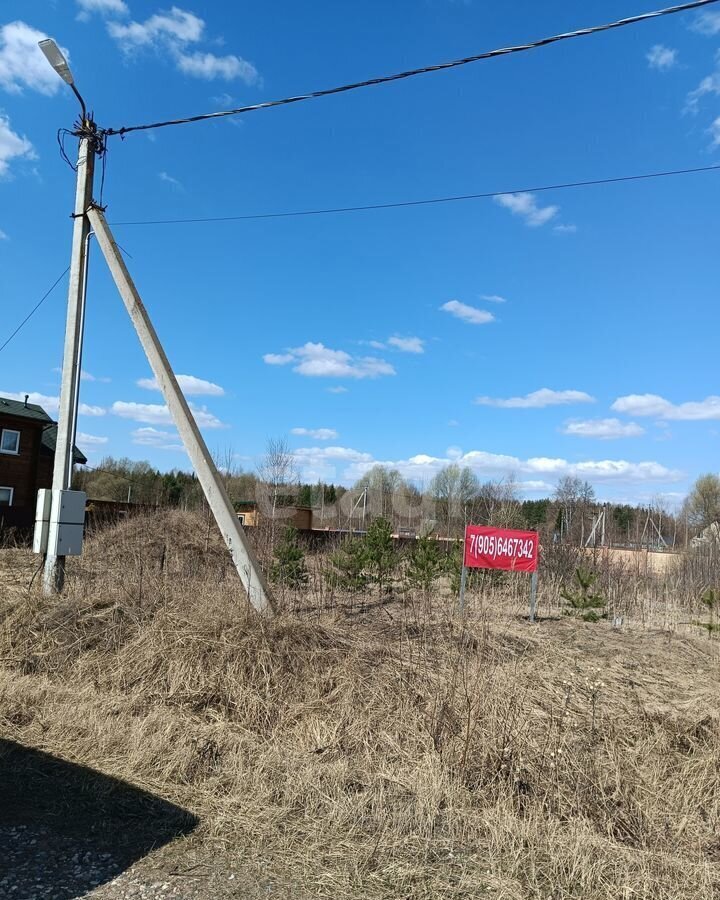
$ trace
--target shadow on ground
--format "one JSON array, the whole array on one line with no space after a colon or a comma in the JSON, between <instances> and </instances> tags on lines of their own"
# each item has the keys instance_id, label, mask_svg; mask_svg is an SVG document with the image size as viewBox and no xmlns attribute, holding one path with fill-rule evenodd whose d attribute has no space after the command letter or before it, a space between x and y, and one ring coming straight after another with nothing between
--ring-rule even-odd
<instances>
[{"instance_id":1,"label":"shadow on ground","mask_svg":"<svg viewBox=\"0 0 720 900\"><path fill-rule=\"evenodd\" d=\"M185 810L117 779L4 739L0 739L0 896L18 898L51 898L55 900L71 900L114 878L152 850L192 831L198 823L197 818Z\"/></svg>"}]
</instances>

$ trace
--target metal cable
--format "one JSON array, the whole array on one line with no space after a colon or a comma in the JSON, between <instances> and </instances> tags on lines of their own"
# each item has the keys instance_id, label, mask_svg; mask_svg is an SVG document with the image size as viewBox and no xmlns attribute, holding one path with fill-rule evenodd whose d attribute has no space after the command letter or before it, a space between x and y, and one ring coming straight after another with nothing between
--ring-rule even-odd
<instances>
[{"instance_id":1,"label":"metal cable","mask_svg":"<svg viewBox=\"0 0 720 900\"><path fill-rule=\"evenodd\" d=\"M206 223L296 217L390 209L449 203L506 196L521 193L536 193L582 187L612 184L707 172L720 170L720 164L706 166L662 171L632 175L521 188L516 189L440 197L435 198L341 207L312 209L282 212L195 218L168 219L112 222L113 227L130 226Z\"/></svg>"},{"instance_id":2,"label":"metal cable","mask_svg":"<svg viewBox=\"0 0 720 900\"><path fill-rule=\"evenodd\" d=\"M19 332L49 296L69 271L70 267L68 266L28 314L17 327L9 336L0 347L1 353Z\"/></svg>"},{"instance_id":3,"label":"metal cable","mask_svg":"<svg viewBox=\"0 0 720 900\"><path fill-rule=\"evenodd\" d=\"M124 135L129 133L237 115L257 110L282 106L381 84L397 81L424 74L455 68L479 61L535 49L566 40L595 34L682 12L693 10L718 2L718 0L694 0L687 3L645 13L604 24L585 28L552 36L524 44L497 49L451 61L423 67L290 97L227 110L146 124L104 129L106 135Z\"/></svg>"}]
</instances>

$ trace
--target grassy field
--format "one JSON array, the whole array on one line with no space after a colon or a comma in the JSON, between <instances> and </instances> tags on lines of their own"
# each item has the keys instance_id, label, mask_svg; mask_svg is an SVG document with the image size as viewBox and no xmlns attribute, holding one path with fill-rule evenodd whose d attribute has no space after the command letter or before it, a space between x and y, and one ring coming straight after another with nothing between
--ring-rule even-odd
<instances>
[{"instance_id":1,"label":"grassy field","mask_svg":"<svg viewBox=\"0 0 720 900\"><path fill-rule=\"evenodd\" d=\"M249 614L235 573L213 533L209 538L200 518L178 513L124 524L92 539L82 560L72 561L66 597L47 602L29 582L37 563L32 554L5 550L0 561L0 736L118 778L191 811L201 823L187 843L191 850L224 853L248 880L285 886L285 896L341 898L545 898L555 900L695 900L720 896L720 816L719 645L692 627L668 627L665 613L631 620L619 630L563 617L548 601L536 626L525 621L525 597L502 586L469 595L467 618L460 622L447 585L439 584L429 604L400 588L382 604L338 596L320 604L312 587L268 623ZM692 609L674 618L698 618Z\"/></svg>"}]
</instances>

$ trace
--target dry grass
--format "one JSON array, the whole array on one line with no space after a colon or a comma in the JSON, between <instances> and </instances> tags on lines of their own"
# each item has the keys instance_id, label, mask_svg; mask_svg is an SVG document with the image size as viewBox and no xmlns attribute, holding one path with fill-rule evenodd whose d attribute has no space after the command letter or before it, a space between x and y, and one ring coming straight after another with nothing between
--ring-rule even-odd
<instances>
[{"instance_id":1,"label":"dry grass","mask_svg":"<svg viewBox=\"0 0 720 900\"><path fill-rule=\"evenodd\" d=\"M455 619L447 591L428 609L408 595L375 610L337 602L327 611L302 601L270 623L248 616L239 585L214 534L207 535L201 519L179 514L161 519L136 520L96 536L71 574L67 598L50 604L36 593L9 592L0 602L0 735L115 775L189 808L202 818L202 845L228 848L251 873L264 872L273 882L291 885L287 896L350 898L548 898L687 900L720 896L720 740L717 697L720 678L716 641L676 631L634 627L621 632L556 616L531 627L522 618L522 597L500 588L494 596L472 597L466 624Z\"/></svg>"}]
</instances>

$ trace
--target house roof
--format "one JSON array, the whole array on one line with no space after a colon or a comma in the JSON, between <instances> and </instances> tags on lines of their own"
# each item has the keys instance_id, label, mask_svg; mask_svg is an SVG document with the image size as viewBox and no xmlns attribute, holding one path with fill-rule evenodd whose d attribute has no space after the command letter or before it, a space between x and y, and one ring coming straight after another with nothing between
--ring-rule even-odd
<instances>
[{"instance_id":1,"label":"house roof","mask_svg":"<svg viewBox=\"0 0 720 900\"><path fill-rule=\"evenodd\" d=\"M31 419L45 423L53 423L52 419L41 406L3 397L0 397L0 415L5 414L23 418Z\"/></svg>"},{"instance_id":2,"label":"house roof","mask_svg":"<svg viewBox=\"0 0 720 900\"><path fill-rule=\"evenodd\" d=\"M57 425L41 406L7 398L0 397L0 416L4 414L32 420L44 426L41 439L41 446L54 455L57 439ZM87 457L75 446L72 454L74 463L82 465L87 464Z\"/></svg>"},{"instance_id":3,"label":"house roof","mask_svg":"<svg viewBox=\"0 0 720 900\"><path fill-rule=\"evenodd\" d=\"M57 425L53 423L51 426L46 427L43 431L41 441L41 445L48 450L54 455L56 447L57 435ZM73 450L73 462L80 465L84 465L88 462L86 456L75 446Z\"/></svg>"}]
</instances>

